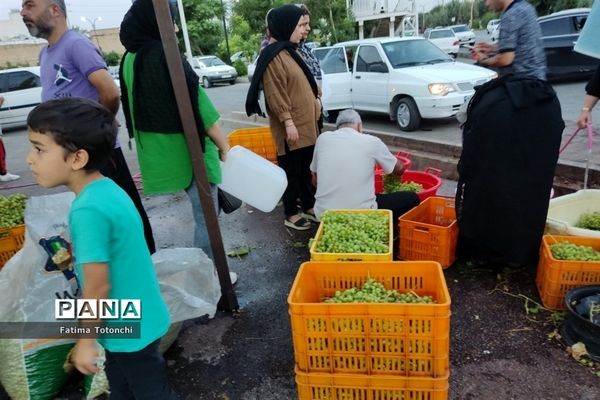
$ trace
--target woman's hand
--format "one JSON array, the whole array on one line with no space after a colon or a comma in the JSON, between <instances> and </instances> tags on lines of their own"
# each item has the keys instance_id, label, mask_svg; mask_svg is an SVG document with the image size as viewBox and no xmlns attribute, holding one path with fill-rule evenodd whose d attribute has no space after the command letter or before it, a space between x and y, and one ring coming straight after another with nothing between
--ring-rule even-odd
<instances>
[{"instance_id":1,"label":"woman's hand","mask_svg":"<svg viewBox=\"0 0 600 400\"><path fill-rule=\"evenodd\" d=\"M82 374L89 375L95 374L98 370L97 366L98 352L98 348L94 339L79 339L74 347L70 359L73 364Z\"/></svg>"},{"instance_id":2,"label":"woman's hand","mask_svg":"<svg viewBox=\"0 0 600 400\"><path fill-rule=\"evenodd\" d=\"M293 145L297 142L299 138L299 134L297 129L295 125L293 123L285 126L287 138L288 143Z\"/></svg>"},{"instance_id":3,"label":"woman's hand","mask_svg":"<svg viewBox=\"0 0 600 400\"><path fill-rule=\"evenodd\" d=\"M221 161L224 162L226 161L227 155L227 154L230 149L229 143L225 141L221 146L219 149L219 156Z\"/></svg>"},{"instance_id":4,"label":"woman's hand","mask_svg":"<svg viewBox=\"0 0 600 400\"><path fill-rule=\"evenodd\" d=\"M577 120L577 126L582 129L587 127L587 125L592 123L591 111L589 110L582 110Z\"/></svg>"}]
</instances>

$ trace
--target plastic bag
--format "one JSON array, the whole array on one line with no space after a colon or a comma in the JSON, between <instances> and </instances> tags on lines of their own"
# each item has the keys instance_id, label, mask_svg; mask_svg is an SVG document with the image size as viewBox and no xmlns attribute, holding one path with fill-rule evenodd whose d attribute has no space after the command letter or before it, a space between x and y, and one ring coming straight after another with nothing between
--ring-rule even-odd
<instances>
[{"instance_id":1,"label":"plastic bag","mask_svg":"<svg viewBox=\"0 0 600 400\"><path fill-rule=\"evenodd\" d=\"M72 270L67 267L62 269L52 262L52 258L40 243L50 243L58 238L68 243L70 238L67 228L68 212L74 196L71 192L45 196L31 197L27 202L25 216L26 231L24 247L11 258L0 272L0 322L54 322L54 300L59 297L77 297L79 286ZM0 381L6 391L13 400L40 399L52 399L62 389L68 378L67 372L62 368L67 355L74 344L74 340L56 339L0 339ZM58 250L58 244L53 247Z\"/></svg>"}]
</instances>

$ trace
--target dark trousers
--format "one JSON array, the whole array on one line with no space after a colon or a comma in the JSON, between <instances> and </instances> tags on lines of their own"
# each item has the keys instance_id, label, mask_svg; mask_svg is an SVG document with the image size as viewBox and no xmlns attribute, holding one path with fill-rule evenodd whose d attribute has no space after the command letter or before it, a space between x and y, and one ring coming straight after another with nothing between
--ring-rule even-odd
<instances>
[{"instance_id":1,"label":"dark trousers","mask_svg":"<svg viewBox=\"0 0 600 400\"><path fill-rule=\"evenodd\" d=\"M301 206L303 211L307 211L313 208L315 200L314 197L314 191L312 183L312 175L310 170L310 166L313 156L314 146L307 147L291 151L286 147L287 154L277 157L279 166L284 169L286 173L288 184L282 198L285 216L288 217L298 214L297 199L300 199Z\"/></svg>"},{"instance_id":2,"label":"dark trousers","mask_svg":"<svg viewBox=\"0 0 600 400\"><path fill-rule=\"evenodd\" d=\"M6 153L3 141L2 140L1 135L0 138L0 175L5 175L7 174L6 161Z\"/></svg>"},{"instance_id":3,"label":"dark trousers","mask_svg":"<svg viewBox=\"0 0 600 400\"><path fill-rule=\"evenodd\" d=\"M121 148L114 148L111 154L109 162L100 171L103 175L111 179L127 193L133 202L141 218L143 224L145 239L149 250L151 254L155 252L156 248L150 223L142 203L141 198L132 177L122 152Z\"/></svg>"},{"instance_id":4,"label":"dark trousers","mask_svg":"<svg viewBox=\"0 0 600 400\"><path fill-rule=\"evenodd\" d=\"M105 371L109 382L110 400L178 400L177 396L168 384L164 359L158 350L160 338L141 350L132 353L106 351Z\"/></svg>"},{"instance_id":5,"label":"dark trousers","mask_svg":"<svg viewBox=\"0 0 600 400\"><path fill-rule=\"evenodd\" d=\"M376 195L376 201L379 209L387 209L392 211L393 217L393 233L394 243L393 245L394 253L397 257L399 250L399 217L411 209L420 204L420 199L416 193L407 191L401 191L392 193Z\"/></svg>"}]
</instances>

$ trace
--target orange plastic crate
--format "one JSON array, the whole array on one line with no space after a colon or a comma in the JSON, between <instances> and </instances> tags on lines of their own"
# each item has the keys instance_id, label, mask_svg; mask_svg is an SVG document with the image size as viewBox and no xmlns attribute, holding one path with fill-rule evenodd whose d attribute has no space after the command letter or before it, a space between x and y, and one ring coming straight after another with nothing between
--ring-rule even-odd
<instances>
[{"instance_id":1,"label":"orange plastic crate","mask_svg":"<svg viewBox=\"0 0 600 400\"><path fill-rule=\"evenodd\" d=\"M451 265L456 258L455 251L458 234L458 228L454 203L454 199L439 197L429 197L418 206L407 212L399 218L399 229L400 233L399 248L399 255L402 260L429 260L439 262L444 269Z\"/></svg>"},{"instance_id":2,"label":"orange plastic crate","mask_svg":"<svg viewBox=\"0 0 600 400\"><path fill-rule=\"evenodd\" d=\"M10 228L0 228L0 268L2 268L7 261L17 252L21 249L24 243L25 239L25 225L20 225Z\"/></svg>"},{"instance_id":3,"label":"orange plastic crate","mask_svg":"<svg viewBox=\"0 0 600 400\"><path fill-rule=\"evenodd\" d=\"M313 241L310 247L311 261L391 261L393 258L393 231L392 220L393 218L391 210L381 209L341 209L339 210L328 210L328 212L332 212L364 214L373 213L384 214L388 215L389 222L388 235L388 244L389 248L387 253L337 253L317 252L317 245L324 233L325 226L322 220L320 224Z\"/></svg>"},{"instance_id":4,"label":"orange plastic crate","mask_svg":"<svg viewBox=\"0 0 600 400\"><path fill-rule=\"evenodd\" d=\"M239 145L244 147L276 164L277 164L277 149L271 133L270 127L259 127L255 128L237 129L231 132L228 138L229 146Z\"/></svg>"},{"instance_id":5,"label":"orange plastic crate","mask_svg":"<svg viewBox=\"0 0 600 400\"><path fill-rule=\"evenodd\" d=\"M305 373L296 369L296 381L298 388L299 400L424 400L447 400L449 384L447 375L441 378L416 378L381 376L363 375L309 373Z\"/></svg>"},{"instance_id":6,"label":"orange plastic crate","mask_svg":"<svg viewBox=\"0 0 600 400\"><path fill-rule=\"evenodd\" d=\"M288 302L296 364L302 372L341 373L402 376L441 377L448 375L449 363L450 299L441 267L437 262L366 262L307 262L301 265L288 298ZM413 291L419 295L431 295L436 304L376 303L323 303L323 298L333 296L335 292L361 286L370 277L383 284L388 289L395 289L402 292Z\"/></svg>"},{"instance_id":7,"label":"orange plastic crate","mask_svg":"<svg viewBox=\"0 0 600 400\"><path fill-rule=\"evenodd\" d=\"M567 292L576 287L600 284L600 262L584 261L576 261L558 260L553 257L550 250L550 245L559 242L567 241L579 245L589 246L600 252L600 238L596 238L576 236L566 236L544 235L541 247L540 258L537 271L536 282L540 295L544 307L555 310L562 310L566 308L564 297Z\"/></svg>"}]
</instances>

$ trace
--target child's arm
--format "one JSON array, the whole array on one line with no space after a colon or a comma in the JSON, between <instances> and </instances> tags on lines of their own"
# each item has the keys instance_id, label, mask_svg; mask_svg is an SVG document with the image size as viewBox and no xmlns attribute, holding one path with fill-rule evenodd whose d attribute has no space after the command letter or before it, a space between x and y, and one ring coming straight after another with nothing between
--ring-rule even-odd
<instances>
[{"instance_id":1,"label":"child's arm","mask_svg":"<svg viewBox=\"0 0 600 400\"><path fill-rule=\"evenodd\" d=\"M108 269L108 263L88 263L83 265L84 280L83 299L104 299L108 298L110 287ZM80 372L87 375L93 374L97 372L97 362L98 352L96 340L91 338L80 338L77 342L73 350L71 361ZM93 330L95 326L100 326L100 320L81 321L81 326L90 328Z\"/></svg>"},{"instance_id":2,"label":"child's arm","mask_svg":"<svg viewBox=\"0 0 600 400\"><path fill-rule=\"evenodd\" d=\"M226 137L223 134L217 122L210 127L206 131L207 135L211 138L219 150L219 154L221 161L226 161L226 155L229 150L229 144Z\"/></svg>"}]
</instances>

